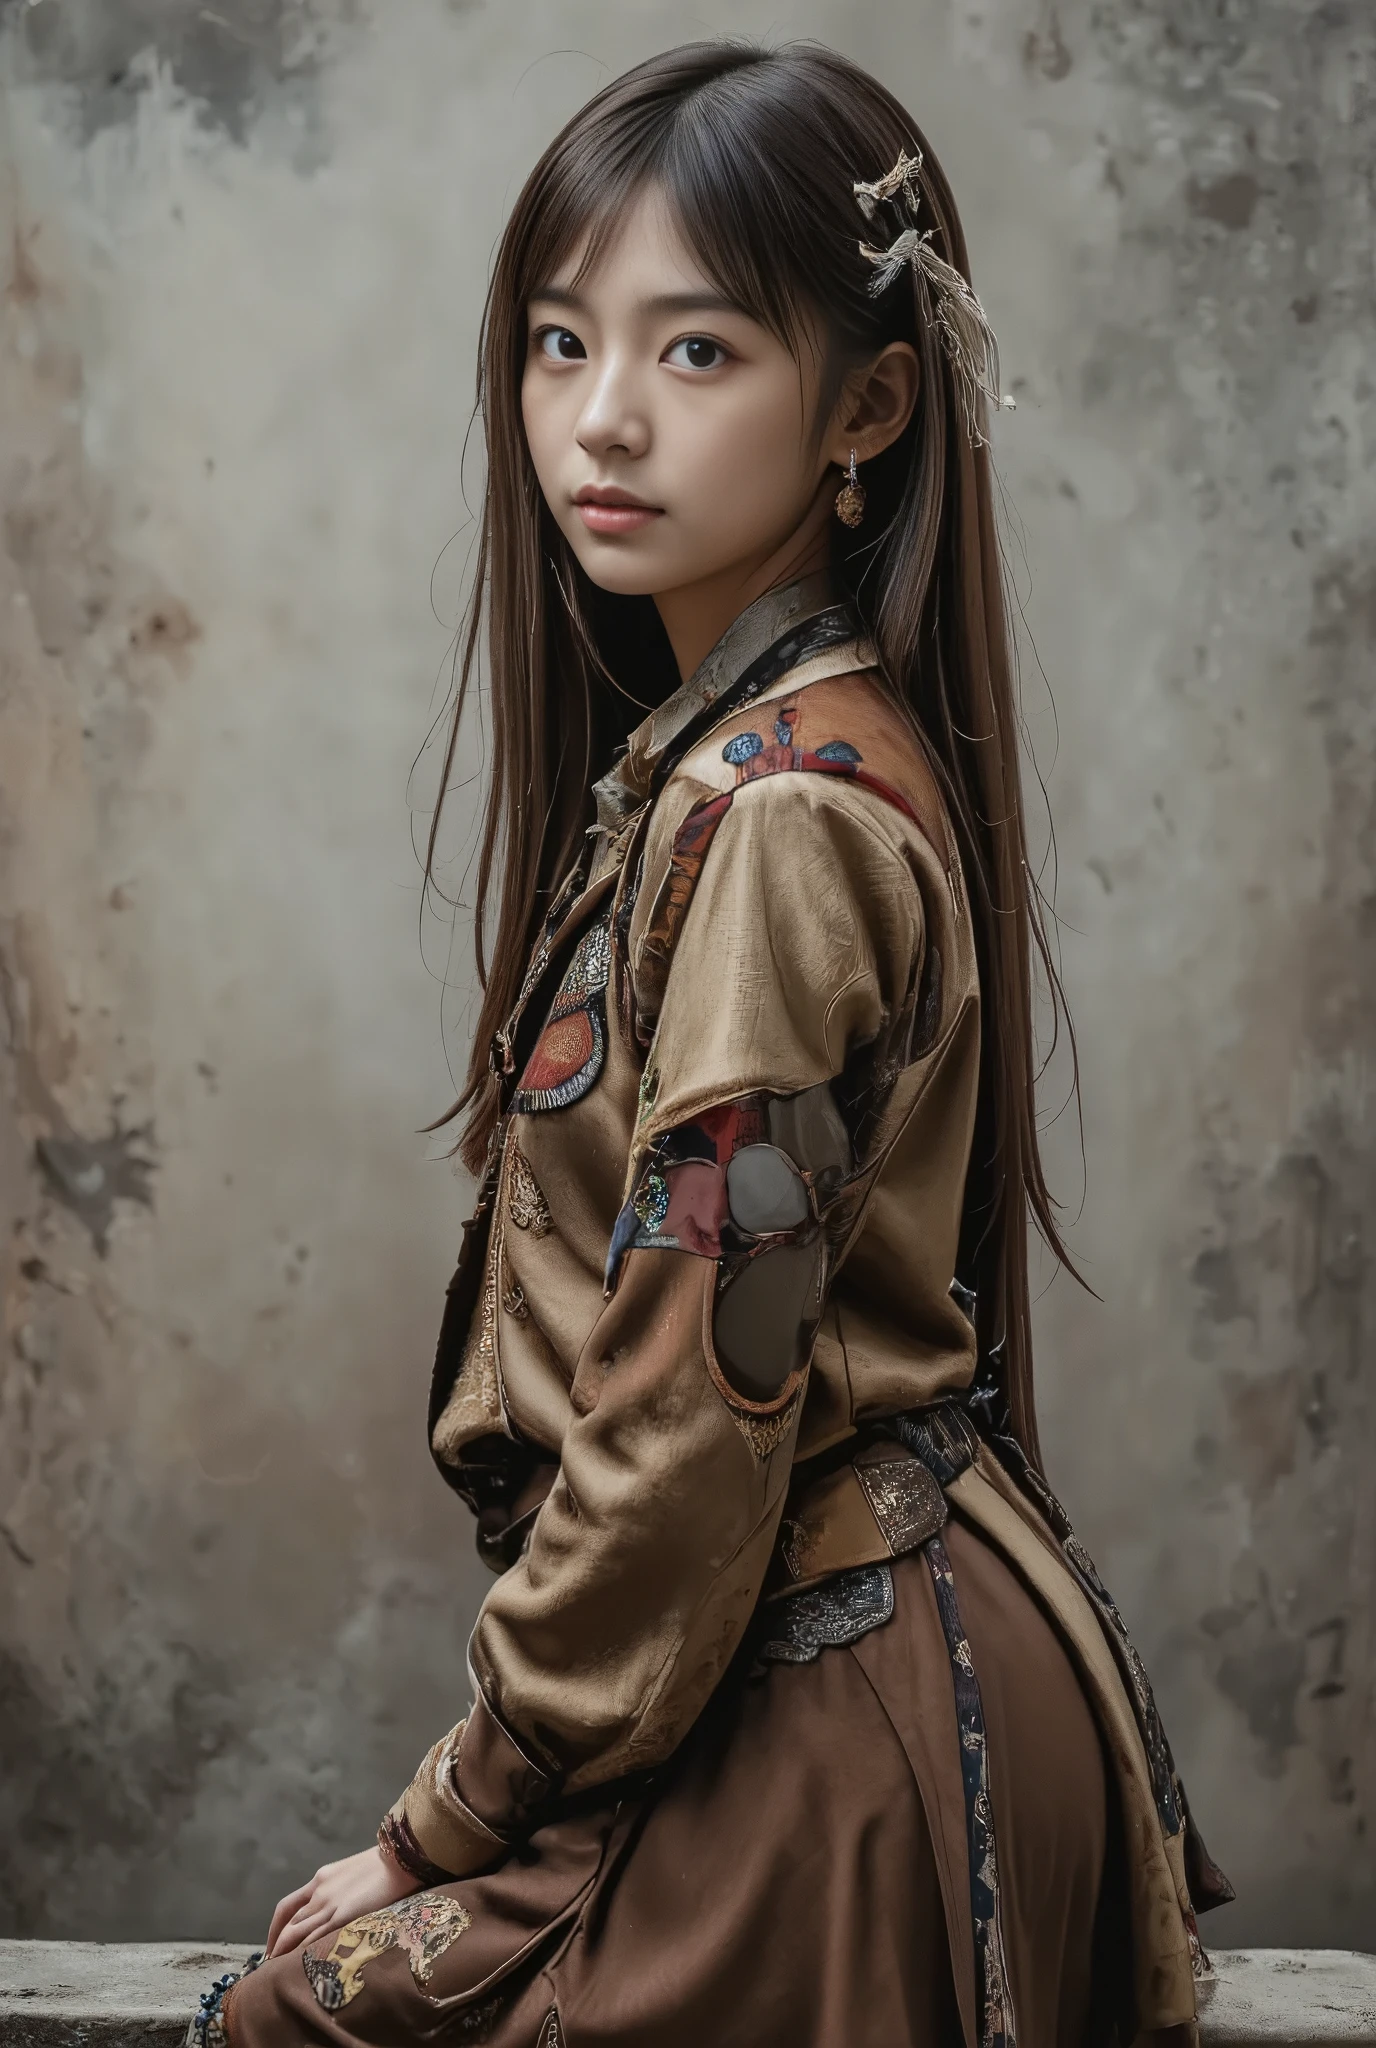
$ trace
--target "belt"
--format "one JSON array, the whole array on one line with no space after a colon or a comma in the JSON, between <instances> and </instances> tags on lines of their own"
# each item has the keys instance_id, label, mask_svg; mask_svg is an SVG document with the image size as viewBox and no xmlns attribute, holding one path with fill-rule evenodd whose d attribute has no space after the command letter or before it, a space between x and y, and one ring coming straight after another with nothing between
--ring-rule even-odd
<instances>
[{"instance_id":1,"label":"belt","mask_svg":"<svg viewBox=\"0 0 1376 2048\"><path fill-rule=\"evenodd\" d=\"M894 1433L873 1437L842 1466L814 1475L801 1467L791 1485L765 1587L765 1598L782 1598L854 1567L882 1563L919 1547L942 1529L948 1513L944 1489L973 1462L980 1439L966 1412L954 1402L944 1402L894 1418L880 1427Z\"/></svg>"}]
</instances>

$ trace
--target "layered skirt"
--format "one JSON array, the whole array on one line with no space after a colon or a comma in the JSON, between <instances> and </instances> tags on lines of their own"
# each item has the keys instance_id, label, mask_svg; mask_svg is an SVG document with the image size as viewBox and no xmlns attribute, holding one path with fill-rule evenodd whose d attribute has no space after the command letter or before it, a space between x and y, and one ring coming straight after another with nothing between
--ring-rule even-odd
<instances>
[{"instance_id":1,"label":"layered skirt","mask_svg":"<svg viewBox=\"0 0 1376 2048\"><path fill-rule=\"evenodd\" d=\"M402 2048L421 2041L512 2048L984 2048L1093 2048L1110 2041L1131 1969L1117 1800L1110 1796L1097 1724L1057 1630L1001 1554L969 1524L953 1516L940 1541L852 1584L850 1606L800 1605L784 1630L765 1611L742 1654L676 1756L649 1780L569 1805L493 1872L414 1895L244 1976L215 2008L209 2036L238 2048Z\"/></svg>"}]
</instances>

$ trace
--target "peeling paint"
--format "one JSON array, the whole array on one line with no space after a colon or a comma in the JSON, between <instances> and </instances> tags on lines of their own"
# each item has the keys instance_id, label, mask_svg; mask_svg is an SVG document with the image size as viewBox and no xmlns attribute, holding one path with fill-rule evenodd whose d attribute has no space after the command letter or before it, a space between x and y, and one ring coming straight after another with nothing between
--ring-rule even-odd
<instances>
[{"instance_id":1,"label":"peeling paint","mask_svg":"<svg viewBox=\"0 0 1376 2048\"><path fill-rule=\"evenodd\" d=\"M73 1135L63 1138L38 1138L35 1149L38 1162L57 1196L85 1225L99 1254L105 1256L116 1203L122 1200L153 1209L151 1178L156 1163L138 1148L152 1145L152 1126L122 1131L115 1120L108 1137L92 1141Z\"/></svg>"},{"instance_id":2,"label":"peeling paint","mask_svg":"<svg viewBox=\"0 0 1376 2048\"><path fill-rule=\"evenodd\" d=\"M299 94L313 83L324 58L331 29L355 15L349 0L220 0L215 7L187 4L187 0L7 0L0 19L10 18L23 80L57 83L76 92L81 111L81 132L87 140L109 126L131 123L160 63L166 66L179 89L196 103L207 126L223 128L236 142L244 143L255 115L285 88Z\"/></svg>"}]
</instances>

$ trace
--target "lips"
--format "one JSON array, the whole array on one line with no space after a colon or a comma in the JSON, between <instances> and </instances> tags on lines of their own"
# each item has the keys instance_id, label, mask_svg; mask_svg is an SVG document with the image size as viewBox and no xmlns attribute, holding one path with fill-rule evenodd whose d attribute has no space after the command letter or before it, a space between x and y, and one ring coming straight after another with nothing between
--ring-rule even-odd
<instances>
[{"instance_id":1,"label":"lips","mask_svg":"<svg viewBox=\"0 0 1376 2048\"><path fill-rule=\"evenodd\" d=\"M575 506L586 527L592 532L605 536L623 535L636 531L662 516L662 509L645 503L629 492L614 486L586 486L575 495Z\"/></svg>"}]
</instances>

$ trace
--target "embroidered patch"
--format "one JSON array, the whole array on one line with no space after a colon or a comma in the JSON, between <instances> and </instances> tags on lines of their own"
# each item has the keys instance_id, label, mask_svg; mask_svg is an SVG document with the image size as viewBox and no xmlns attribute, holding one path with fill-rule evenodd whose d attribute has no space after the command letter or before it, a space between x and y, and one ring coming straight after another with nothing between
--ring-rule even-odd
<instances>
[{"instance_id":1,"label":"embroidered patch","mask_svg":"<svg viewBox=\"0 0 1376 2048\"><path fill-rule=\"evenodd\" d=\"M601 1072L606 1050L605 993L611 969L610 915L592 926L580 940L553 1001L549 1015L512 1098L511 1109L516 1113L528 1114L570 1106L587 1094Z\"/></svg>"},{"instance_id":2,"label":"embroidered patch","mask_svg":"<svg viewBox=\"0 0 1376 2048\"><path fill-rule=\"evenodd\" d=\"M528 1160L513 1135L509 1141L510 1160L507 1205L508 1214L515 1227L539 1240L553 1229L551 1213Z\"/></svg>"},{"instance_id":3,"label":"embroidered patch","mask_svg":"<svg viewBox=\"0 0 1376 2048\"><path fill-rule=\"evenodd\" d=\"M757 1143L767 1135L765 1096L754 1095L705 1110L694 1120L662 1135L645 1155L613 1229L606 1266L606 1287L614 1287L624 1253L632 1248L682 1249L713 1258L749 1251L753 1239L734 1228L728 1202L727 1171L742 1145Z\"/></svg>"},{"instance_id":4,"label":"embroidered patch","mask_svg":"<svg viewBox=\"0 0 1376 2048\"><path fill-rule=\"evenodd\" d=\"M861 752L848 741L837 739L823 744L814 750L818 760L855 764L860 763L863 759Z\"/></svg>"},{"instance_id":5,"label":"embroidered patch","mask_svg":"<svg viewBox=\"0 0 1376 2048\"><path fill-rule=\"evenodd\" d=\"M348 2005L363 1988L362 1974L371 1960L398 1945L407 1955L414 1980L421 1989L429 1982L436 1961L471 1924L471 1916L458 1900L442 1892L422 1892L360 1917L338 1931L323 1958L312 1944L303 1951L303 1968L319 2005L331 2014Z\"/></svg>"},{"instance_id":6,"label":"embroidered patch","mask_svg":"<svg viewBox=\"0 0 1376 2048\"><path fill-rule=\"evenodd\" d=\"M737 734L722 747L722 757L730 766L741 766L750 759L763 751L764 741L758 733L752 731Z\"/></svg>"},{"instance_id":7,"label":"embroidered patch","mask_svg":"<svg viewBox=\"0 0 1376 2048\"><path fill-rule=\"evenodd\" d=\"M767 1609L768 1633L757 1654L765 1662L805 1663L815 1660L824 1648L845 1646L888 1621L894 1610L894 1588L891 1568L884 1563L842 1571L815 1588L770 1603Z\"/></svg>"},{"instance_id":8,"label":"embroidered patch","mask_svg":"<svg viewBox=\"0 0 1376 2048\"><path fill-rule=\"evenodd\" d=\"M744 1435L758 1461L763 1464L787 1434L796 1414L801 1394L801 1387L794 1391L777 1411L766 1414L751 1413L739 1407L734 1399L727 1397L714 1371L712 1376L720 1394L724 1392L724 1401L732 1420Z\"/></svg>"}]
</instances>

